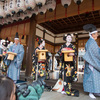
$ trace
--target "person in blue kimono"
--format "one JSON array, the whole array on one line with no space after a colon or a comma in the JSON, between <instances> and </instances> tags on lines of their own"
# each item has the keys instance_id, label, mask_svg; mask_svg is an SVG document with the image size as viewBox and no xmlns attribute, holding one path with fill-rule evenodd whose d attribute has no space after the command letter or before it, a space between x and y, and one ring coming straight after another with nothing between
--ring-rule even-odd
<instances>
[{"instance_id":1,"label":"person in blue kimono","mask_svg":"<svg viewBox=\"0 0 100 100\"><path fill-rule=\"evenodd\" d=\"M13 52L17 54L14 58L14 60L10 61L6 59L8 61L6 62L5 60L5 62L8 66L8 74L7 72L8 76L9 77L16 83L19 78L20 74L21 65L23 60L24 54L24 50L23 45L20 44L19 39L18 33L16 33L14 40L14 44L11 46L10 47L8 51L9 52ZM7 63L8 62L10 63Z\"/></svg>"},{"instance_id":2,"label":"person in blue kimono","mask_svg":"<svg viewBox=\"0 0 100 100\"><path fill-rule=\"evenodd\" d=\"M3 39L0 39L0 62L1 62L3 51L1 41Z\"/></svg>"},{"instance_id":3,"label":"person in blue kimono","mask_svg":"<svg viewBox=\"0 0 100 100\"><path fill-rule=\"evenodd\" d=\"M36 75L37 65L38 67L38 77L37 75L38 78L41 77L45 76L47 80L48 78L49 80L49 73L48 69L49 71L48 65L48 61L50 57L48 52L47 54L46 52L46 60L44 61L38 61L37 52L35 51L40 50L45 50L45 40L41 38L39 38L38 40L37 38L38 44L39 46L35 48L35 49L32 56L32 60L33 66L31 75L32 75L34 81L36 79Z\"/></svg>"},{"instance_id":4,"label":"person in blue kimono","mask_svg":"<svg viewBox=\"0 0 100 100\"><path fill-rule=\"evenodd\" d=\"M96 40L98 36L98 32L96 28L97 27L92 24L86 24L88 25L84 25L83 28L85 31L89 32L89 35L90 37L85 46L86 53L85 54L83 57L83 58L85 61L85 66L84 73L83 84L84 90L85 92L89 92L89 96L94 99L96 99L95 95L94 94L100 95L100 49L98 45L97 44Z\"/></svg>"}]
</instances>

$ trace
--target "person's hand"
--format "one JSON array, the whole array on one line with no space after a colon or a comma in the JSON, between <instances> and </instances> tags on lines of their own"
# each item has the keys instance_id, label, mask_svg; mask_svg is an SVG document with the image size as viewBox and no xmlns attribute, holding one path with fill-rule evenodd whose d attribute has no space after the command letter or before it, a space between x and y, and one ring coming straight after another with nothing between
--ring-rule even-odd
<instances>
[{"instance_id":1,"label":"person's hand","mask_svg":"<svg viewBox=\"0 0 100 100\"><path fill-rule=\"evenodd\" d=\"M74 53L69 53L69 56L74 56Z\"/></svg>"},{"instance_id":2,"label":"person's hand","mask_svg":"<svg viewBox=\"0 0 100 100\"><path fill-rule=\"evenodd\" d=\"M0 54L0 57L2 57L2 54Z\"/></svg>"},{"instance_id":3,"label":"person's hand","mask_svg":"<svg viewBox=\"0 0 100 100\"><path fill-rule=\"evenodd\" d=\"M65 47L64 49L63 47L61 51L66 51Z\"/></svg>"}]
</instances>

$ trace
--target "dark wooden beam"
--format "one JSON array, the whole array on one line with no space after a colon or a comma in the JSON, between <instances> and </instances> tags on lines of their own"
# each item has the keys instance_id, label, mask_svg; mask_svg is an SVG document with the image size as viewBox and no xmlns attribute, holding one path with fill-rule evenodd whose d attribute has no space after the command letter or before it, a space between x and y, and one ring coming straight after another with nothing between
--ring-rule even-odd
<instances>
[{"instance_id":1,"label":"dark wooden beam","mask_svg":"<svg viewBox=\"0 0 100 100\"><path fill-rule=\"evenodd\" d=\"M27 49L26 54L27 52L26 57L26 73L25 74L26 76L30 76L32 71L32 55L35 48L35 43L36 29L36 16L32 16L30 20L30 34L28 36Z\"/></svg>"}]
</instances>

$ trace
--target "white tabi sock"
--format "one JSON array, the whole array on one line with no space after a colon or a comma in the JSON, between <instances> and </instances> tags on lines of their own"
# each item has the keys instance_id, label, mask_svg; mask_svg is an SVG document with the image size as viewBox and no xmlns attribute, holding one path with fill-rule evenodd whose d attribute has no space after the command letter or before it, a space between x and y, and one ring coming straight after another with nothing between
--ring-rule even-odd
<instances>
[{"instance_id":1,"label":"white tabi sock","mask_svg":"<svg viewBox=\"0 0 100 100\"><path fill-rule=\"evenodd\" d=\"M90 98L95 99L97 98L91 93L89 93Z\"/></svg>"}]
</instances>

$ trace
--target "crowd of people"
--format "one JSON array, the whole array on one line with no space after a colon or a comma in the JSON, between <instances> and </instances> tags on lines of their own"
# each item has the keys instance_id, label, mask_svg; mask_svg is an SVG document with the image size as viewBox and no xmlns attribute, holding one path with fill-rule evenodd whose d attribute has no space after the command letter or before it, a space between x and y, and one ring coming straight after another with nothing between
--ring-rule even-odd
<instances>
[{"instance_id":1,"label":"crowd of people","mask_svg":"<svg viewBox=\"0 0 100 100\"><path fill-rule=\"evenodd\" d=\"M20 74L21 65L23 60L24 54L24 49L22 45L20 44L19 39L18 33L16 33L16 35L14 39L14 44L10 45L8 51L7 49L8 43L9 45L8 41L2 43L2 45L6 47L6 49L1 46L0 49L0 56L3 60L4 64L5 67L4 67L7 77L0 77L0 91L2 90L2 92L0 92L0 96L1 100L15 100L15 95L16 87L14 83L16 83L19 78ZM100 96L100 58L99 53L100 55L100 49L96 42L96 40L98 36L98 32L96 27L92 24L88 24L83 26L83 29L88 32L90 37L85 46L85 50L86 52L83 58L85 62L84 75L83 81L83 85L84 91L89 93L89 95L92 99L96 99L96 95ZM63 38L66 42L65 44L61 46L60 50L57 52L56 57L59 56L60 58L60 65L61 67L59 73L59 79L56 84L52 90L56 91L61 92L64 94L66 94L69 96L79 96L79 91L75 89L72 88L72 84L73 80L75 83L78 79L77 78L77 71L76 62L77 52L75 46L71 43L72 41L72 35L70 34L65 34ZM44 77L47 79L49 79L49 69L48 64L49 66L49 60L51 56L51 53L47 52L46 55L46 60L41 61L38 60L37 51L40 50L45 50L45 40L40 38L40 39L36 40L38 41L38 47L36 47L32 55L32 64L33 62L32 72L31 74L34 80ZM7 53L4 55L3 56L3 52L13 52L17 54L12 61L7 59L8 55ZM65 61L63 51L74 51L70 53L67 55L72 57L74 58L70 61ZM64 71L64 79L62 78L62 74ZM39 83L40 82L37 82L33 84L35 85Z\"/></svg>"}]
</instances>

